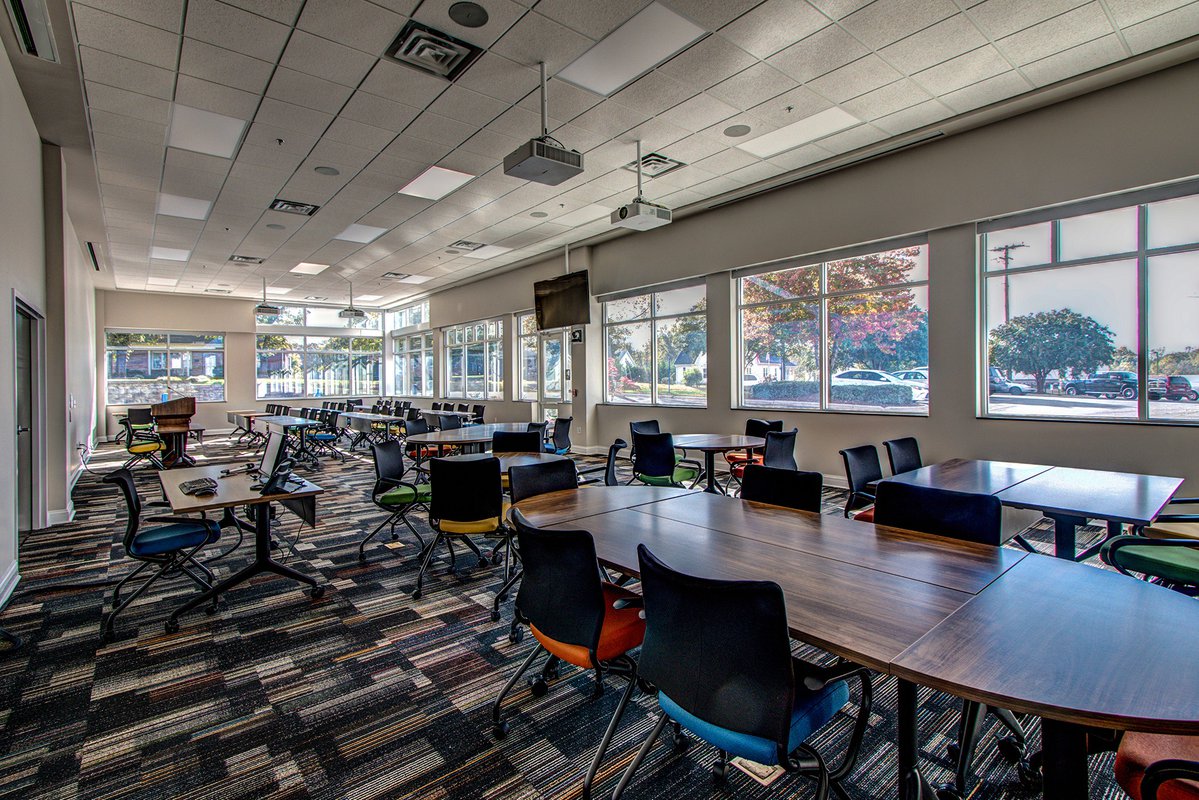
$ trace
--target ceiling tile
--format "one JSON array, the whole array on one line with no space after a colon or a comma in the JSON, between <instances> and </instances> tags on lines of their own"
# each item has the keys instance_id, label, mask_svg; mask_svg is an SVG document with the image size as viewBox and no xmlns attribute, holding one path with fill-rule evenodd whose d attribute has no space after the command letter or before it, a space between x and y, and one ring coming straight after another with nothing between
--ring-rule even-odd
<instances>
[{"instance_id":1,"label":"ceiling tile","mask_svg":"<svg viewBox=\"0 0 1199 800\"><path fill-rule=\"evenodd\" d=\"M628 20L645 5L644 0L604 0L606 2L580 3L575 0L541 0L536 6L537 12L594 40L599 40Z\"/></svg>"},{"instance_id":2,"label":"ceiling tile","mask_svg":"<svg viewBox=\"0 0 1199 800\"><path fill-rule=\"evenodd\" d=\"M829 19L804 0L768 0L720 30L720 34L744 50L761 59L766 58L830 24Z\"/></svg>"},{"instance_id":3,"label":"ceiling tile","mask_svg":"<svg viewBox=\"0 0 1199 800\"><path fill-rule=\"evenodd\" d=\"M414 20L433 26L437 29L483 48L491 46L520 16L527 12L525 8L509 0L487 0L486 9L489 19L485 25L475 28L470 28L459 25L450 18L448 12L456 0L423 0L413 15Z\"/></svg>"},{"instance_id":4,"label":"ceiling tile","mask_svg":"<svg viewBox=\"0 0 1199 800\"><path fill-rule=\"evenodd\" d=\"M144 120L165 126L170 120L170 102L106 85L87 82L85 86L87 103L92 108Z\"/></svg>"},{"instance_id":5,"label":"ceiling tile","mask_svg":"<svg viewBox=\"0 0 1199 800\"><path fill-rule=\"evenodd\" d=\"M475 126L426 111L418 116L416 120L404 129L405 136L435 142L453 148L464 142L479 129Z\"/></svg>"},{"instance_id":6,"label":"ceiling tile","mask_svg":"<svg viewBox=\"0 0 1199 800\"><path fill-rule=\"evenodd\" d=\"M353 120L389 130L400 132L419 114L420 109L387 100L359 91L354 94L341 112L341 116Z\"/></svg>"},{"instance_id":7,"label":"ceiling tile","mask_svg":"<svg viewBox=\"0 0 1199 800\"><path fill-rule=\"evenodd\" d=\"M1026 64L1046 57L1071 47L1113 32L1113 28L1099 2L1094 2L1001 39L997 44L1001 51L1013 58L1019 64Z\"/></svg>"},{"instance_id":8,"label":"ceiling tile","mask_svg":"<svg viewBox=\"0 0 1199 800\"><path fill-rule=\"evenodd\" d=\"M476 128L482 127L497 117L509 108L510 104L456 85L451 85L428 107L428 111L445 117L469 124Z\"/></svg>"},{"instance_id":9,"label":"ceiling tile","mask_svg":"<svg viewBox=\"0 0 1199 800\"><path fill-rule=\"evenodd\" d=\"M841 104L844 110L861 120L867 121L893 113L931 99L927 93L911 80L904 79L867 93Z\"/></svg>"},{"instance_id":10,"label":"ceiling tile","mask_svg":"<svg viewBox=\"0 0 1199 800\"><path fill-rule=\"evenodd\" d=\"M244 120L253 118L258 107L260 96L220 84L207 81L187 75L179 75L174 101L184 105Z\"/></svg>"},{"instance_id":11,"label":"ceiling tile","mask_svg":"<svg viewBox=\"0 0 1199 800\"><path fill-rule=\"evenodd\" d=\"M782 127L796 121L832 107L832 103L805 86L801 86L750 109L750 113L764 121L774 128Z\"/></svg>"},{"instance_id":12,"label":"ceiling tile","mask_svg":"<svg viewBox=\"0 0 1199 800\"><path fill-rule=\"evenodd\" d=\"M613 138L646 120L649 115L611 102L607 101L576 117L571 123L609 138Z\"/></svg>"},{"instance_id":13,"label":"ceiling tile","mask_svg":"<svg viewBox=\"0 0 1199 800\"><path fill-rule=\"evenodd\" d=\"M295 30L289 40L280 61L281 66L351 87L357 87L377 61L374 56L333 42L300 30Z\"/></svg>"},{"instance_id":14,"label":"ceiling tile","mask_svg":"<svg viewBox=\"0 0 1199 800\"><path fill-rule=\"evenodd\" d=\"M874 125L893 135L897 135L947 118L953 115L952 110L936 100L930 100L923 103L873 121Z\"/></svg>"},{"instance_id":15,"label":"ceiling tile","mask_svg":"<svg viewBox=\"0 0 1199 800\"><path fill-rule=\"evenodd\" d=\"M254 121L250 126L239 152L239 159L249 146L266 152L286 154L303 159L319 139L320 134L304 134L285 128Z\"/></svg>"},{"instance_id":16,"label":"ceiling tile","mask_svg":"<svg viewBox=\"0 0 1199 800\"><path fill-rule=\"evenodd\" d=\"M705 93L701 93L660 115L659 118L692 131L699 131L736 114L739 109Z\"/></svg>"},{"instance_id":17,"label":"ceiling tile","mask_svg":"<svg viewBox=\"0 0 1199 800\"><path fill-rule=\"evenodd\" d=\"M368 164L379 153L378 149L367 149L336 141L324 137L315 146L307 160L310 164L306 163L305 168L323 165L333 166L341 171L347 181Z\"/></svg>"},{"instance_id":18,"label":"ceiling tile","mask_svg":"<svg viewBox=\"0 0 1199 800\"><path fill-rule=\"evenodd\" d=\"M230 160L221 157L174 148L169 148L166 154L165 165L173 166L216 174L222 176L227 174L231 166Z\"/></svg>"},{"instance_id":19,"label":"ceiling tile","mask_svg":"<svg viewBox=\"0 0 1199 800\"><path fill-rule=\"evenodd\" d=\"M802 84L866 55L867 49L838 26L828 26L770 57L767 62Z\"/></svg>"},{"instance_id":20,"label":"ceiling tile","mask_svg":"<svg viewBox=\"0 0 1199 800\"><path fill-rule=\"evenodd\" d=\"M183 0L76 0L73 4L87 6L175 33L180 33L183 21Z\"/></svg>"},{"instance_id":21,"label":"ceiling tile","mask_svg":"<svg viewBox=\"0 0 1199 800\"><path fill-rule=\"evenodd\" d=\"M714 155L696 162L695 166L717 175L722 175L758 162L758 159L738 149L727 149Z\"/></svg>"},{"instance_id":22,"label":"ceiling tile","mask_svg":"<svg viewBox=\"0 0 1199 800\"><path fill-rule=\"evenodd\" d=\"M876 0L869 5L841 20L840 24L866 46L876 50L955 14L960 10L951 0Z\"/></svg>"},{"instance_id":23,"label":"ceiling tile","mask_svg":"<svg viewBox=\"0 0 1199 800\"><path fill-rule=\"evenodd\" d=\"M338 117L333 122L323 136L329 140L341 142L377 152L387 146L395 136L395 132L342 117Z\"/></svg>"},{"instance_id":24,"label":"ceiling tile","mask_svg":"<svg viewBox=\"0 0 1199 800\"><path fill-rule=\"evenodd\" d=\"M262 99L258 112L254 119L255 122L282 128L290 132L308 136L321 136L333 119L333 115L267 97Z\"/></svg>"},{"instance_id":25,"label":"ceiling tile","mask_svg":"<svg viewBox=\"0 0 1199 800\"><path fill-rule=\"evenodd\" d=\"M338 0L338 2L307 3L296 27L306 31L377 56L394 40L406 21L403 16L362 0Z\"/></svg>"},{"instance_id":26,"label":"ceiling tile","mask_svg":"<svg viewBox=\"0 0 1199 800\"><path fill-rule=\"evenodd\" d=\"M165 141L166 135L166 125L164 124L107 112L97 108L90 108L89 113L91 128L94 132L134 139L162 145Z\"/></svg>"},{"instance_id":27,"label":"ceiling tile","mask_svg":"<svg viewBox=\"0 0 1199 800\"><path fill-rule=\"evenodd\" d=\"M219 195L226 176L212 173L173 167L168 165L164 170L161 188L163 192L206 200L214 200Z\"/></svg>"},{"instance_id":28,"label":"ceiling tile","mask_svg":"<svg viewBox=\"0 0 1199 800\"><path fill-rule=\"evenodd\" d=\"M599 104L604 98L591 92L579 88L560 80L550 78L547 83L547 94L550 117L562 121L573 121L577 116ZM519 107L530 110L536 114L540 115L540 94L538 90L530 93L518 103Z\"/></svg>"},{"instance_id":29,"label":"ceiling tile","mask_svg":"<svg viewBox=\"0 0 1199 800\"><path fill-rule=\"evenodd\" d=\"M610 101L633 109L648 115L658 114L697 94L695 89L659 71L652 71L612 96Z\"/></svg>"},{"instance_id":30,"label":"ceiling tile","mask_svg":"<svg viewBox=\"0 0 1199 800\"><path fill-rule=\"evenodd\" d=\"M834 20L839 20L868 5L874 0L808 0L815 6Z\"/></svg>"},{"instance_id":31,"label":"ceiling tile","mask_svg":"<svg viewBox=\"0 0 1199 800\"><path fill-rule=\"evenodd\" d=\"M1049 19L1082 5L1086 0L1037 0L1033 3L1028 0L986 0L969 8L968 16L985 34L994 39L1001 38Z\"/></svg>"},{"instance_id":32,"label":"ceiling tile","mask_svg":"<svg viewBox=\"0 0 1199 800\"><path fill-rule=\"evenodd\" d=\"M1112 34L1050 56L1044 59L1025 65L1021 71L1038 86L1044 86L1115 62L1127 56L1123 46L1116 35Z\"/></svg>"},{"instance_id":33,"label":"ceiling tile","mask_svg":"<svg viewBox=\"0 0 1199 800\"><path fill-rule=\"evenodd\" d=\"M942 95L1004 72L1011 69L1011 65L993 46L989 45L954 58L916 74L914 78L935 96Z\"/></svg>"},{"instance_id":34,"label":"ceiling tile","mask_svg":"<svg viewBox=\"0 0 1199 800\"><path fill-rule=\"evenodd\" d=\"M359 220L361 224L390 229L397 226L431 205L432 201L402 195L394 194L366 215Z\"/></svg>"},{"instance_id":35,"label":"ceiling tile","mask_svg":"<svg viewBox=\"0 0 1199 800\"><path fill-rule=\"evenodd\" d=\"M957 14L882 49L879 54L899 70L907 74L914 73L985 45L987 40L964 14Z\"/></svg>"},{"instance_id":36,"label":"ceiling tile","mask_svg":"<svg viewBox=\"0 0 1199 800\"><path fill-rule=\"evenodd\" d=\"M349 87L310 75L281 67L276 70L266 93L269 97L335 115L339 112L354 90Z\"/></svg>"},{"instance_id":37,"label":"ceiling tile","mask_svg":"<svg viewBox=\"0 0 1199 800\"><path fill-rule=\"evenodd\" d=\"M368 93L410 106L422 108L432 101L450 85L447 81L387 59L380 59L360 86L360 91Z\"/></svg>"},{"instance_id":38,"label":"ceiling tile","mask_svg":"<svg viewBox=\"0 0 1199 800\"><path fill-rule=\"evenodd\" d=\"M142 158L132 158L113 153L97 151L95 157L98 169L102 169L138 175L149 175L157 177L161 175L162 166L160 161L155 159L149 160Z\"/></svg>"},{"instance_id":39,"label":"ceiling tile","mask_svg":"<svg viewBox=\"0 0 1199 800\"><path fill-rule=\"evenodd\" d=\"M155 191L159 188L159 182L156 178L148 176L131 175L125 173L106 170L99 170L98 175L101 183ZM111 221L105 226L111 231L116 225Z\"/></svg>"},{"instance_id":40,"label":"ceiling tile","mask_svg":"<svg viewBox=\"0 0 1199 800\"><path fill-rule=\"evenodd\" d=\"M1199 34L1199 3L1193 3L1185 7L1153 18L1125 29L1124 34L1133 52L1138 54L1178 40L1180 33L1187 37Z\"/></svg>"},{"instance_id":41,"label":"ceiling tile","mask_svg":"<svg viewBox=\"0 0 1199 800\"><path fill-rule=\"evenodd\" d=\"M165 100L172 99L175 83L175 72L113 54L81 46L79 52L83 74L88 82L110 86Z\"/></svg>"},{"instance_id":42,"label":"ceiling tile","mask_svg":"<svg viewBox=\"0 0 1199 800\"><path fill-rule=\"evenodd\" d=\"M715 31L745 13L758 4L761 0L671 0L669 4L673 9L694 21L707 30Z\"/></svg>"},{"instance_id":43,"label":"ceiling tile","mask_svg":"<svg viewBox=\"0 0 1199 800\"><path fill-rule=\"evenodd\" d=\"M649 120L629 130L625 136L641 140L644 144L643 148L644 152L660 151L688 137L693 132L690 128L681 126L668 121L661 117Z\"/></svg>"},{"instance_id":44,"label":"ceiling tile","mask_svg":"<svg viewBox=\"0 0 1199 800\"><path fill-rule=\"evenodd\" d=\"M716 140L704 134L694 134L686 138L674 143L668 148L667 155L687 163L692 164L724 150L728 147L724 142Z\"/></svg>"},{"instance_id":45,"label":"ceiling tile","mask_svg":"<svg viewBox=\"0 0 1199 800\"><path fill-rule=\"evenodd\" d=\"M77 39L80 45L115 54L163 68L175 70L180 38L177 34L78 4L72 4Z\"/></svg>"},{"instance_id":46,"label":"ceiling tile","mask_svg":"<svg viewBox=\"0 0 1199 800\"><path fill-rule=\"evenodd\" d=\"M211 1L202 3L191 2L188 7L185 31L186 36L273 63L277 61L291 29L287 26L228 5Z\"/></svg>"},{"instance_id":47,"label":"ceiling tile","mask_svg":"<svg viewBox=\"0 0 1199 800\"><path fill-rule=\"evenodd\" d=\"M455 85L464 88L469 89L508 103L515 103L538 88L539 74L535 68L531 68L490 52L486 52L458 78Z\"/></svg>"},{"instance_id":48,"label":"ceiling tile","mask_svg":"<svg viewBox=\"0 0 1199 800\"><path fill-rule=\"evenodd\" d=\"M808 87L835 102L840 103L890 83L901 77L899 73L876 55L872 54L808 82Z\"/></svg>"},{"instance_id":49,"label":"ceiling tile","mask_svg":"<svg viewBox=\"0 0 1199 800\"><path fill-rule=\"evenodd\" d=\"M709 94L741 110L747 110L797 87L797 82L768 64L760 62L707 90Z\"/></svg>"},{"instance_id":50,"label":"ceiling tile","mask_svg":"<svg viewBox=\"0 0 1199 800\"><path fill-rule=\"evenodd\" d=\"M269 81L275 65L242 54L190 38L184 38L180 62L180 73L249 92L261 94Z\"/></svg>"},{"instance_id":51,"label":"ceiling tile","mask_svg":"<svg viewBox=\"0 0 1199 800\"><path fill-rule=\"evenodd\" d=\"M539 14L534 12L525 14L510 30L503 35L491 49L497 54L521 64L534 65L541 61L545 61L548 74L555 74L588 49L594 41Z\"/></svg>"},{"instance_id":52,"label":"ceiling tile","mask_svg":"<svg viewBox=\"0 0 1199 800\"><path fill-rule=\"evenodd\" d=\"M1033 88L1025 78L1015 71L1011 70L975 83L961 89L941 95L939 99L955 111L961 113L985 106L1020 94Z\"/></svg>"},{"instance_id":53,"label":"ceiling tile","mask_svg":"<svg viewBox=\"0 0 1199 800\"><path fill-rule=\"evenodd\" d=\"M698 42L657 69L663 73L699 91L705 89L742 71L755 63L756 59L719 35L714 34Z\"/></svg>"},{"instance_id":54,"label":"ceiling tile","mask_svg":"<svg viewBox=\"0 0 1199 800\"><path fill-rule=\"evenodd\" d=\"M229 4L287 25L293 25L305 0L222 0Z\"/></svg>"},{"instance_id":55,"label":"ceiling tile","mask_svg":"<svg viewBox=\"0 0 1199 800\"><path fill-rule=\"evenodd\" d=\"M842 154L869 145L887 138L887 134L881 130L871 125L862 125L829 136L819 140L818 146L832 154Z\"/></svg>"},{"instance_id":56,"label":"ceiling tile","mask_svg":"<svg viewBox=\"0 0 1199 800\"><path fill-rule=\"evenodd\" d=\"M452 148L448 145L440 142L419 139L406 135L402 135L397 137L382 153L380 158L399 158L418 164L421 170L435 163L449 153ZM371 169L377 171L384 171L387 162L381 162L372 163Z\"/></svg>"},{"instance_id":57,"label":"ceiling tile","mask_svg":"<svg viewBox=\"0 0 1199 800\"><path fill-rule=\"evenodd\" d=\"M1107 0L1106 4L1118 26L1127 27L1191 4L1195 0Z\"/></svg>"},{"instance_id":58,"label":"ceiling tile","mask_svg":"<svg viewBox=\"0 0 1199 800\"><path fill-rule=\"evenodd\" d=\"M499 133L485 127L461 145L460 149L497 159L501 159L522 144L522 140Z\"/></svg>"}]
</instances>

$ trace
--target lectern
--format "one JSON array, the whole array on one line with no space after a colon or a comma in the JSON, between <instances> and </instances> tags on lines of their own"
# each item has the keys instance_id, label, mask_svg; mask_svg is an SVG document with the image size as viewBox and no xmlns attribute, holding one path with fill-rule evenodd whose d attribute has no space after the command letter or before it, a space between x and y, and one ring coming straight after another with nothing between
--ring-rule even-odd
<instances>
[{"instance_id":1,"label":"lectern","mask_svg":"<svg viewBox=\"0 0 1199 800\"><path fill-rule=\"evenodd\" d=\"M190 421L195 412L195 397L181 397L164 402L152 405L150 410L155 420L157 432L167 442L167 452L163 460L164 465L169 468L177 465L191 466L196 463L186 452L186 446L190 429Z\"/></svg>"}]
</instances>

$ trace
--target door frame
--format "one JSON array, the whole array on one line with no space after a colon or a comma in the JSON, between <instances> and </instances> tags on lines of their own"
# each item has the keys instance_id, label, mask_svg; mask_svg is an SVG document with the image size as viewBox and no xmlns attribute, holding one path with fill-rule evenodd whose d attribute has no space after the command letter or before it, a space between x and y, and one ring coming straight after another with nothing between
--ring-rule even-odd
<instances>
[{"instance_id":1,"label":"door frame","mask_svg":"<svg viewBox=\"0 0 1199 800\"><path fill-rule=\"evenodd\" d=\"M20 465L17 456L19 446L15 426L19 396L16 374L17 364L17 315L22 312L33 321L33 330L31 354L33 364L31 370L33 405L31 416L32 503L31 523L34 530L48 527L47 493L44 478L46 471L46 424L45 317L38 307L14 288L10 306L12 310L11 330L13 345L13 384L12 393L14 417L14 427L11 433L14 446L14 459ZM19 487L14 487L13 530L18 530L19 512Z\"/></svg>"}]
</instances>

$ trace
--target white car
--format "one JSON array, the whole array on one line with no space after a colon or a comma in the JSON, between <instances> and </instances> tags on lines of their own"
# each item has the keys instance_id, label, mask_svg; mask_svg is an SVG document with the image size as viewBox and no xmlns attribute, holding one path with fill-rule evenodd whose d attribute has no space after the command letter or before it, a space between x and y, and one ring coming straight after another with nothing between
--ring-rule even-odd
<instances>
[{"instance_id":1,"label":"white car","mask_svg":"<svg viewBox=\"0 0 1199 800\"><path fill-rule=\"evenodd\" d=\"M889 373L880 370L857 369L843 371L833 376L832 385L877 385L881 383L889 383L909 387L912 391L913 400L917 402L925 402L928 397L928 389L911 382L903 380Z\"/></svg>"},{"instance_id":2,"label":"white car","mask_svg":"<svg viewBox=\"0 0 1199 800\"><path fill-rule=\"evenodd\" d=\"M919 386L927 390L928 388L928 375L927 370L915 369L895 371L890 374L905 382Z\"/></svg>"}]
</instances>

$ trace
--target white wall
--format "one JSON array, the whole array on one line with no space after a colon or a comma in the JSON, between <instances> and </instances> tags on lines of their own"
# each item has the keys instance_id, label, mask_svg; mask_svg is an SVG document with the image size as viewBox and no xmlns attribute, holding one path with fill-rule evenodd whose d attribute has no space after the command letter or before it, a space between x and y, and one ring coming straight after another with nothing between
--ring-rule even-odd
<instances>
[{"instance_id":1,"label":"white wall","mask_svg":"<svg viewBox=\"0 0 1199 800\"><path fill-rule=\"evenodd\" d=\"M7 57L0 59L0 168L4 187L0 194L0 388L0 463L12 465L17 461L13 432L16 426L14 399L14 293L42 312L45 307L41 156L39 137ZM0 601L7 597L17 579L16 486L11 478L0 482Z\"/></svg>"}]
</instances>

